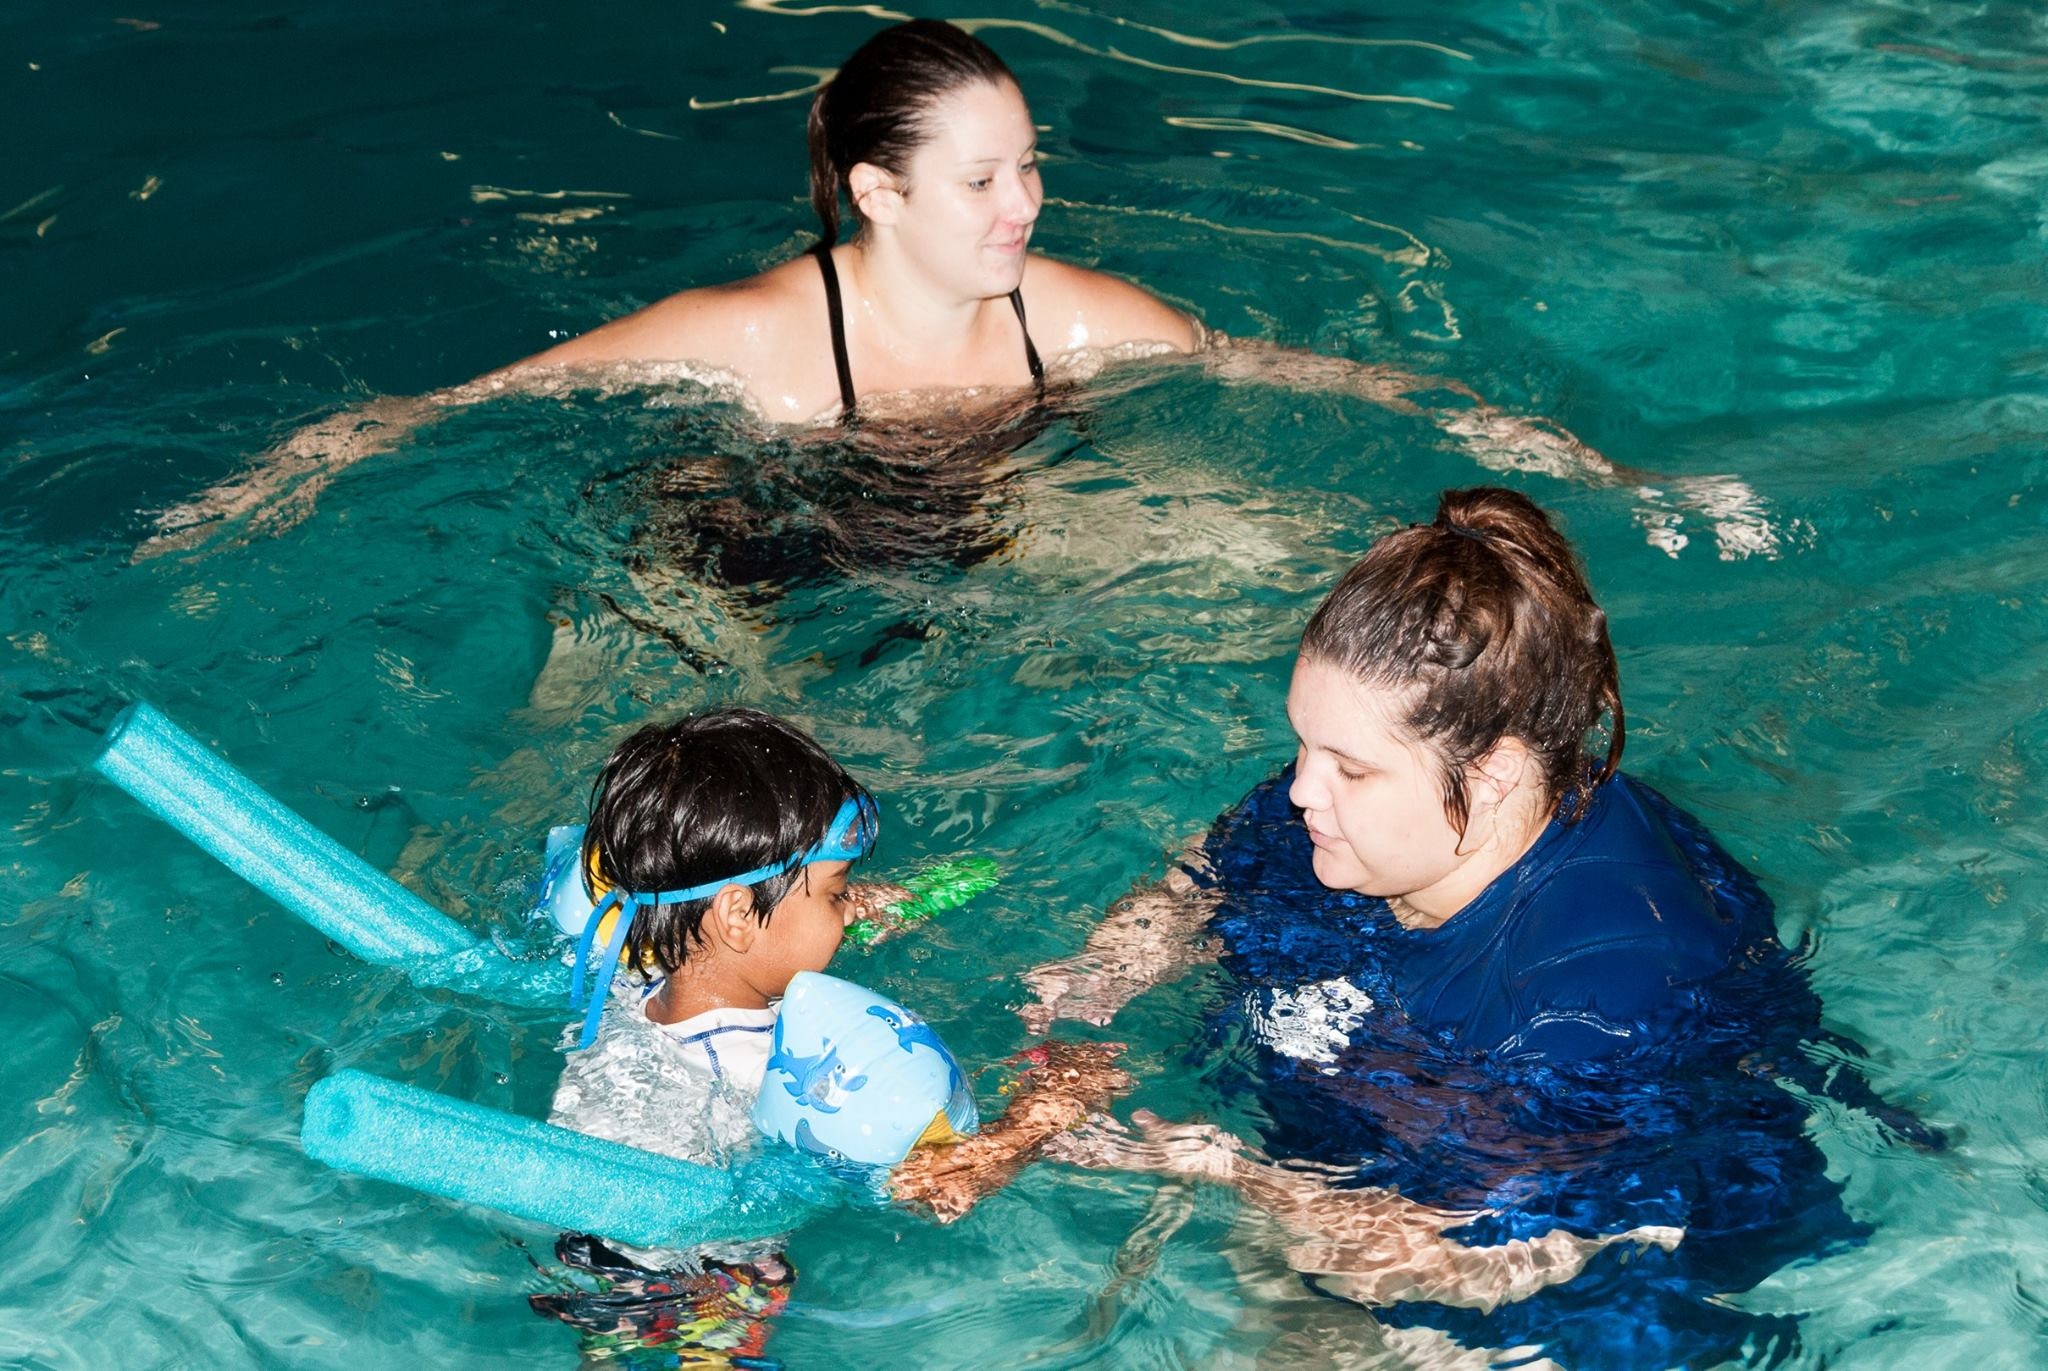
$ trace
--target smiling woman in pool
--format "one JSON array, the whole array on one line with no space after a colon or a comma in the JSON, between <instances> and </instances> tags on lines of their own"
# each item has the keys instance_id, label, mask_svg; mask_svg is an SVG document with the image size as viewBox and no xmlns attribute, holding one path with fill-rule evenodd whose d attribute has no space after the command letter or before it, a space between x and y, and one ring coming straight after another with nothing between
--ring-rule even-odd
<instances>
[{"instance_id":1,"label":"smiling woman in pool","mask_svg":"<svg viewBox=\"0 0 2048 1371\"><path fill-rule=\"evenodd\" d=\"M734 285L686 291L540 354L521 366L661 361L706 363L733 377L754 409L774 423L846 422L876 396L901 397L935 389L1001 391L1043 386L1046 371L1080 354L1131 347L1154 352L1191 352L1200 340L1195 323L1148 293L1117 279L1027 252L1043 199L1035 127L1016 80L992 49L954 25L924 19L885 29L860 48L813 100L808 129L812 198L822 237L814 251ZM852 242L839 242L841 197L851 205L858 231Z\"/></svg>"},{"instance_id":2,"label":"smiling woman in pool","mask_svg":"<svg viewBox=\"0 0 2048 1371\"><path fill-rule=\"evenodd\" d=\"M1483 463L1604 482L1636 479L1556 427L1498 411L1455 382L1259 344L1232 344L1137 285L1028 251L1043 198L1035 127L1019 85L999 56L972 34L942 21L916 20L884 29L859 48L814 99L809 119L810 185L822 239L812 251L739 282L689 289L467 384L419 397L382 397L315 422L292 436L252 470L163 515L144 556L193 543L218 519L249 515L256 531L275 531L295 521L339 467L390 448L441 411L510 394L641 388L652 380L689 379L719 387L771 425L829 429L862 420L919 419L917 426L887 425L889 436L916 440L935 415L954 414L972 431L1000 425L1052 383L1079 381L1120 360L1198 353L1219 377L1359 395L1403 412L1425 413ZM840 241L841 203L849 204L856 232Z\"/></svg>"},{"instance_id":3,"label":"smiling woman in pool","mask_svg":"<svg viewBox=\"0 0 2048 1371\"><path fill-rule=\"evenodd\" d=\"M1299 743L1293 767L1249 798L1243 811L1294 817L1316 883L1383 920L1341 939L1352 962L1376 963L1361 998L1396 1001L1408 1022L1460 1051L1547 1062L1584 1060L1667 1040L1699 1006L1696 987L1727 964L1744 930L1713 898L1673 837L1662 800L1617 771L1626 731L1614 647L1572 549L1539 508L1517 492L1484 488L1445 493L1435 521L1387 536L1347 573L1309 621L1288 695L1288 717ZM1240 967L1297 957L1302 936L1331 941L1316 906L1269 901L1229 950ZM1046 998L1033 1016L1068 1013L1099 1019L1146 978L1082 976L1070 985L1054 970L1035 978ZM1604 715L1610 737L1598 759L1585 746Z\"/></svg>"}]
</instances>

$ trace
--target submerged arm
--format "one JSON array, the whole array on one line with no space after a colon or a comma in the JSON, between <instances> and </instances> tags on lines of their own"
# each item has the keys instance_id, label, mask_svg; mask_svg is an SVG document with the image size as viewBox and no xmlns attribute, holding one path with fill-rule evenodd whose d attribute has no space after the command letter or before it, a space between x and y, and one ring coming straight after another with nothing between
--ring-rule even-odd
<instances>
[{"instance_id":1,"label":"submerged arm","mask_svg":"<svg viewBox=\"0 0 2048 1371\"><path fill-rule=\"evenodd\" d=\"M363 458L393 450L416 428L436 417L446 405L439 394L413 397L381 397L309 423L261 456L253 466L215 484L189 500L158 515L153 533L136 548L133 560L140 561L192 548L212 536L218 527L241 519L248 536L279 533L302 520L334 472Z\"/></svg>"},{"instance_id":2,"label":"submerged arm","mask_svg":"<svg viewBox=\"0 0 2048 1371\"><path fill-rule=\"evenodd\" d=\"M417 430L439 420L446 412L506 395L565 395L580 389L624 389L626 378L618 367L586 368L519 364L462 385L417 396L381 396L308 423L260 456L253 465L156 517L155 530L134 552L137 562L189 549L211 538L220 529L239 524L240 539L282 533L309 515L319 494L338 472L359 461L396 450Z\"/></svg>"},{"instance_id":3,"label":"submerged arm","mask_svg":"<svg viewBox=\"0 0 2048 1371\"><path fill-rule=\"evenodd\" d=\"M1238 341L1212 334L1203 355L1210 374L1229 381L1263 383L1289 389L1351 394L1401 413L1426 417L1461 442L1476 461L1490 469L1528 471L1604 485L1640 483L1646 476L1615 464L1553 421L1511 414L1487 402L1461 382L1254 341Z\"/></svg>"},{"instance_id":4,"label":"submerged arm","mask_svg":"<svg viewBox=\"0 0 2048 1371\"><path fill-rule=\"evenodd\" d=\"M339 471L361 460L394 451L413 433L455 409L506 396L565 397L582 391L614 396L658 382L692 381L724 390L761 412L737 361L733 334L762 315L761 293L728 288L687 291L467 383L422 395L378 397L311 422L259 457L253 465L157 517L155 532L136 549L136 561L192 548L224 527L240 524L243 538L280 533L307 517L318 495Z\"/></svg>"},{"instance_id":5,"label":"submerged arm","mask_svg":"<svg viewBox=\"0 0 2048 1371\"><path fill-rule=\"evenodd\" d=\"M1137 1113L1138 1134L1099 1116L1089 1130L1059 1139L1047 1152L1050 1158L1088 1167L1144 1171L1229 1184L1278 1225L1288 1242L1287 1257L1296 1270L1320 1277L1330 1291L1373 1306L1416 1300L1488 1310L1575 1277L1598 1252L1619 1241L1671 1250L1682 1239L1682 1230L1654 1226L1588 1239L1561 1230L1493 1246L1469 1247L1444 1234L1478 1216L1478 1211L1441 1210L1414 1202L1384 1188L1336 1188L1347 1173L1331 1169L1275 1164L1226 1132L1208 1125L1171 1125L1141 1110Z\"/></svg>"},{"instance_id":6,"label":"submerged arm","mask_svg":"<svg viewBox=\"0 0 2048 1371\"><path fill-rule=\"evenodd\" d=\"M1729 474L1671 477L1624 466L1596 451L1554 420L1513 414L1485 401L1462 382L1257 342L1236 341L1219 334L1207 334L1201 356L1210 373L1228 381L1259 383L1291 389L1356 395L1400 413L1426 417L1488 470L1536 473L1603 487L1633 487L1642 501L1635 516L1651 544L1674 556L1690 541L1680 527L1695 516L1710 528L1721 560L1776 555L1781 539L1766 504L1743 479Z\"/></svg>"},{"instance_id":7,"label":"submerged arm","mask_svg":"<svg viewBox=\"0 0 2048 1371\"><path fill-rule=\"evenodd\" d=\"M1138 888L1113 905L1076 955L1043 964L1022 976L1037 998L1018 1010L1029 1032L1043 1033L1055 1019L1070 1018L1105 1026L1126 1003L1150 988L1176 978L1190 967L1215 959L1220 944L1204 932L1217 907L1218 896L1198 886L1185 870L1176 869L1161 881ZM1193 866L1203 861L1200 844L1192 844L1182 860Z\"/></svg>"}]
</instances>

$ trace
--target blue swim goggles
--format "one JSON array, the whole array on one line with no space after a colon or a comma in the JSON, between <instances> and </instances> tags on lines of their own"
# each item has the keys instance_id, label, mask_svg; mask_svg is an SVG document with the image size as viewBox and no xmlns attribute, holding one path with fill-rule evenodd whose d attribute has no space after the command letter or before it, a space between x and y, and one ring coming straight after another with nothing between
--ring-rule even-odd
<instances>
[{"instance_id":1,"label":"blue swim goggles","mask_svg":"<svg viewBox=\"0 0 2048 1371\"><path fill-rule=\"evenodd\" d=\"M641 910L704 898L729 885L752 886L813 863L831 861L856 861L868 855L879 832L879 816L873 801L864 795L845 800L820 841L793 857L737 875L677 890L650 892L610 890L592 910L578 938L570 999L571 1010L587 1008L576 1050L588 1049L595 1042L600 1018L632 922ZM612 908L619 913L600 958L592 958L597 932ZM596 985L586 996L586 985L594 960L597 964Z\"/></svg>"}]
</instances>

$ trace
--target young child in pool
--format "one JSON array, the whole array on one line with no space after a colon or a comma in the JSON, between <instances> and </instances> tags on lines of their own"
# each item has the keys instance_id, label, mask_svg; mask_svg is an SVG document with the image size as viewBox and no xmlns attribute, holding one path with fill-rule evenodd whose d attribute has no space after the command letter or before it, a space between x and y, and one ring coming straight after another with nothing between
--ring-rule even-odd
<instances>
[{"instance_id":1,"label":"young child in pool","mask_svg":"<svg viewBox=\"0 0 2048 1371\"><path fill-rule=\"evenodd\" d=\"M582 857L600 906L608 892L642 892L622 938L625 964L588 1048L571 1052L553 1103L552 1122L596 1136L714 1166L759 1137L750 1115L769 1060L778 999L797 972L825 970L849 924L903 898L897 887L851 884L850 871L875 839L873 798L801 729L755 710L720 709L641 729L615 748L597 779ZM532 1296L534 1307L596 1335L590 1354L613 1357L655 1348L713 1354L732 1365L758 1354L769 1318L786 1302L793 1275L775 1240L686 1250L613 1248L593 1237L568 1233L556 1247L564 1264L597 1275L600 1288ZM1129 1081L1112 1063L1116 1047L1052 1043L1032 1055L1003 1116L963 1143L914 1153L891 1177L891 1194L951 1221L1021 1168L1049 1139L1086 1118Z\"/></svg>"}]
</instances>

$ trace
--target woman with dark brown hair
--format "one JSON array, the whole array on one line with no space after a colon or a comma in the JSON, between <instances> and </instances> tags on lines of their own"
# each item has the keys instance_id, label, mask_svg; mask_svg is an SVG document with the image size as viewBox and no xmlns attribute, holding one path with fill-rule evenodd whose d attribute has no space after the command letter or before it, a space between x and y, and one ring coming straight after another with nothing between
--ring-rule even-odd
<instances>
[{"instance_id":1,"label":"woman with dark brown hair","mask_svg":"<svg viewBox=\"0 0 2048 1371\"><path fill-rule=\"evenodd\" d=\"M1861 1236L1805 1130L1812 1094L1855 1105L1912 1142L1938 1147L1939 1135L1881 1101L1844 1063L1860 1050L1824 1028L1800 958L1778 944L1771 901L1698 822L1619 769L1626 729L1615 652L1574 550L1541 509L1516 491L1483 488L1444 493L1433 521L1382 537L1310 618L1287 696L1296 759L1218 823L1181 869L1114 908L1080 955L1026 976L1039 998L1023 1012L1034 1031L1062 1016L1104 1022L1133 996L1195 962L1218 956L1226 975L1207 1081L1252 1095L1264 1155L1209 1126L1173 1126L1140 1112L1135 1133L1108 1119L1061 1150L1072 1162L1229 1180L1285 1230L1288 1260L1326 1291L1437 1324L1476 1345L1533 1347L1575 1366L1705 1364L1792 1330L1717 1303L1788 1261ZM1424 1205L1471 1211L1463 1242L1670 1226L1685 1242L1541 1292L1486 1319L1414 1312L1439 1297L1386 1279L1390 1233L1363 1218L1363 1197L1391 1191ZM1829 1070L1806 1059L1809 1044L1826 1044Z\"/></svg>"},{"instance_id":2,"label":"woman with dark brown hair","mask_svg":"<svg viewBox=\"0 0 2048 1371\"><path fill-rule=\"evenodd\" d=\"M1016 79L997 54L965 29L934 19L885 27L854 52L814 99L807 124L811 198L821 238L810 250L742 281L686 289L469 383L421 396L378 398L303 427L251 471L162 516L145 557L196 542L215 521L242 516L272 532L300 518L325 482L344 465L390 449L443 411L516 393L547 395L693 380L726 394L767 424L817 431L883 421L889 438L929 448L933 420L953 439L1009 424L1052 384L1085 380L1112 363L1200 351L1220 377L1358 395L1407 413L1425 413L1487 465L1607 482L1638 480L1555 426L1504 413L1456 382L1257 344L1234 346L1136 284L1028 251L1043 199L1035 124ZM1427 410L1408 397L1426 392L1443 402ZM851 212L853 232L842 239L842 208Z\"/></svg>"},{"instance_id":3,"label":"woman with dark brown hair","mask_svg":"<svg viewBox=\"0 0 2048 1371\"><path fill-rule=\"evenodd\" d=\"M1665 802L1617 771L1626 731L1614 649L1573 550L1542 511L1516 491L1481 488L1444 494L1434 521L1385 537L1347 573L1310 619L1295 667L1287 710L1299 743L1293 767L1250 797L1239 814L1287 809L1316 881L1382 914L1392 990L1407 1018L1472 1051L1553 1061L1603 1056L1671 1033L1692 1002L1691 988L1726 964L1740 930L1703 888L1669 829ZM1026 1011L1034 1023L1069 1013L1102 1021L1149 980L1110 974L1100 945L1074 963L1033 973L1043 1000ZM1188 897L1173 924L1208 923L1216 883L1197 867L1178 882ZM1092 942L1115 944L1124 922L1113 915ZM1586 744L1604 718L1608 739L1597 760ZM1176 898L1164 887L1140 904Z\"/></svg>"}]
</instances>

